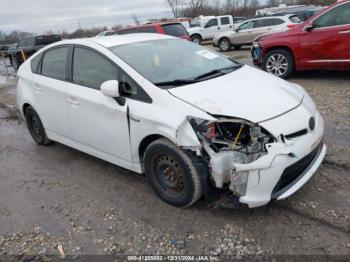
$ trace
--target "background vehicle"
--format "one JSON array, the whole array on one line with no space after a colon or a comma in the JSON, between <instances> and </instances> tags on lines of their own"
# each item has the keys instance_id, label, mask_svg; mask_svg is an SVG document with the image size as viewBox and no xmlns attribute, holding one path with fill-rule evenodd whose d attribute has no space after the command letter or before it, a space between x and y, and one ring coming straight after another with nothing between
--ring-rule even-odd
<instances>
[{"instance_id":1,"label":"background vehicle","mask_svg":"<svg viewBox=\"0 0 350 262\"><path fill-rule=\"evenodd\" d=\"M264 36L257 39L252 50L253 61L256 65L260 66L266 71L281 77L289 77L294 71L315 70L350 70L350 1L346 0L337 3L329 7L317 15L311 18L301 26L295 29L286 32Z\"/></svg>"},{"instance_id":2,"label":"background vehicle","mask_svg":"<svg viewBox=\"0 0 350 262\"><path fill-rule=\"evenodd\" d=\"M294 14L298 16L300 20L305 21L323 9L324 8L320 6L308 5L296 5L288 6L284 4L280 5L276 7L268 8L261 9L256 11L256 16L260 17L261 16L281 15L290 14Z\"/></svg>"},{"instance_id":3,"label":"background vehicle","mask_svg":"<svg viewBox=\"0 0 350 262\"><path fill-rule=\"evenodd\" d=\"M155 23L137 26L127 28L118 30L115 33L115 35L120 35L138 33L153 33L164 34L184 39L189 40L190 40L190 38L185 27L184 26L181 22L166 22L162 23Z\"/></svg>"},{"instance_id":4,"label":"background vehicle","mask_svg":"<svg viewBox=\"0 0 350 262\"><path fill-rule=\"evenodd\" d=\"M242 64L191 42L159 34L128 35L69 40L51 45L27 60L18 71L17 100L18 107L25 118L30 133L37 144L46 146L52 141L57 141L104 160L136 172L145 173L156 194L166 202L178 207L190 206L204 194L208 204L218 199L227 206L236 207L242 205L252 207L264 206L271 201L287 198L304 185L316 171L325 156L326 147L322 142L324 131L324 122L313 102L302 87L277 78L262 71Z\"/></svg>"},{"instance_id":5,"label":"background vehicle","mask_svg":"<svg viewBox=\"0 0 350 262\"><path fill-rule=\"evenodd\" d=\"M12 66L17 70L22 63L32 55L42 48L50 44L57 42L61 40L61 37L58 35L39 35L41 36L36 36L28 37L21 39L17 47L17 49L11 51L10 54L12 57L11 61L10 61Z\"/></svg>"},{"instance_id":6,"label":"background vehicle","mask_svg":"<svg viewBox=\"0 0 350 262\"><path fill-rule=\"evenodd\" d=\"M248 20L240 25L235 29L228 32L222 33L216 35L213 41L214 46L219 47L221 51L229 51L233 46L236 50L240 48L244 45L251 45L254 41L256 37L267 34L271 33L284 31L290 29L297 27L301 22L299 18L294 15L283 15L285 16L262 17Z\"/></svg>"},{"instance_id":7,"label":"background vehicle","mask_svg":"<svg viewBox=\"0 0 350 262\"><path fill-rule=\"evenodd\" d=\"M219 16L210 18L203 26L199 27L195 27L188 29L188 32L190 36L192 41L198 44L199 44L204 40L210 40L214 38L218 33L228 31L234 28L235 26L235 22L234 18L230 15L227 15L223 16ZM239 17L239 21L243 20Z\"/></svg>"},{"instance_id":8,"label":"background vehicle","mask_svg":"<svg viewBox=\"0 0 350 262\"><path fill-rule=\"evenodd\" d=\"M0 54L5 57L8 57L8 52L9 46L7 45L0 45Z\"/></svg>"}]
</instances>

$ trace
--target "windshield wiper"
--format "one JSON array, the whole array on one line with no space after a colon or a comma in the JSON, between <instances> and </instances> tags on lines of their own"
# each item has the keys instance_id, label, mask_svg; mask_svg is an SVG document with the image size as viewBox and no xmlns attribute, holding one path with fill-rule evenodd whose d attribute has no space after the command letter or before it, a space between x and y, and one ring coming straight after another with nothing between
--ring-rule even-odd
<instances>
[{"instance_id":1,"label":"windshield wiper","mask_svg":"<svg viewBox=\"0 0 350 262\"><path fill-rule=\"evenodd\" d=\"M229 72L232 72L234 70L242 67L242 65L238 64L239 65L235 65L219 69L215 69L213 70L198 76L195 78L194 79L194 80L198 80L204 78L210 77L212 78L220 76L227 74L227 73L223 71L231 70L233 70Z\"/></svg>"},{"instance_id":2,"label":"windshield wiper","mask_svg":"<svg viewBox=\"0 0 350 262\"><path fill-rule=\"evenodd\" d=\"M177 79L175 80L162 82L154 83L154 85L159 86L179 86L183 85L190 84L198 82L198 81L191 79Z\"/></svg>"}]
</instances>

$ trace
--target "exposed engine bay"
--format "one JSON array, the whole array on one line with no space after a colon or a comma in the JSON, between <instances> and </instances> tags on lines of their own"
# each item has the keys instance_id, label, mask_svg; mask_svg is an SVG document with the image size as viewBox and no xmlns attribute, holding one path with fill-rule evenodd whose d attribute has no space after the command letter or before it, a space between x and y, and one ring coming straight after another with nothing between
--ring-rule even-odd
<instances>
[{"instance_id":1,"label":"exposed engine bay","mask_svg":"<svg viewBox=\"0 0 350 262\"><path fill-rule=\"evenodd\" d=\"M195 131L200 141L203 146L202 155L209 160L213 181L218 189L227 186L235 193L239 195L244 195L246 190L246 186L248 178L248 172L236 172L235 164L248 164L255 161L268 153L266 145L274 142L276 139L260 126L245 120L232 118L218 117L216 122L211 122L195 118L188 118L188 120Z\"/></svg>"}]
</instances>

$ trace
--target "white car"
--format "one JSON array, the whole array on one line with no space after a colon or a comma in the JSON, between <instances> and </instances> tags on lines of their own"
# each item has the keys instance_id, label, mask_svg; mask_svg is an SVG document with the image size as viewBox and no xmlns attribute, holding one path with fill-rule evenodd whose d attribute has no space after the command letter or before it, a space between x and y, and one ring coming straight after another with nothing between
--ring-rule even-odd
<instances>
[{"instance_id":1,"label":"white car","mask_svg":"<svg viewBox=\"0 0 350 262\"><path fill-rule=\"evenodd\" d=\"M185 207L195 203L203 194L207 202L228 206L242 205L252 207L262 206L273 200L283 199L291 195L304 185L316 171L325 156L326 148L322 141L324 130L324 122L313 101L303 88L246 65L241 64L203 47L190 42L164 35L152 34L134 34L129 35L70 40L55 43L39 51L25 62L18 71L17 102L20 110L26 120L30 133L37 144L46 145L53 141L59 142L89 154L138 173L145 173L158 196L174 206Z\"/></svg>"}]
</instances>

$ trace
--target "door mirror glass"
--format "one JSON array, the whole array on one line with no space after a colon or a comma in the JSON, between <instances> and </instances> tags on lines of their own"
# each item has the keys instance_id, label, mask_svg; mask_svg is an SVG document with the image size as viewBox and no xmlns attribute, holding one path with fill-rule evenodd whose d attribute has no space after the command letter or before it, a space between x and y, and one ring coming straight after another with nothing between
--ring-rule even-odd
<instances>
[{"instance_id":1,"label":"door mirror glass","mask_svg":"<svg viewBox=\"0 0 350 262\"><path fill-rule=\"evenodd\" d=\"M312 24L308 24L310 25L305 26L304 30L308 32L311 32L312 30L315 26Z\"/></svg>"},{"instance_id":2,"label":"door mirror glass","mask_svg":"<svg viewBox=\"0 0 350 262\"><path fill-rule=\"evenodd\" d=\"M104 95L109 97L116 98L120 97L119 88L119 82L116 80L111 80L104 82L101 86L101 91Z\"/></svg>"}]
</instances>

